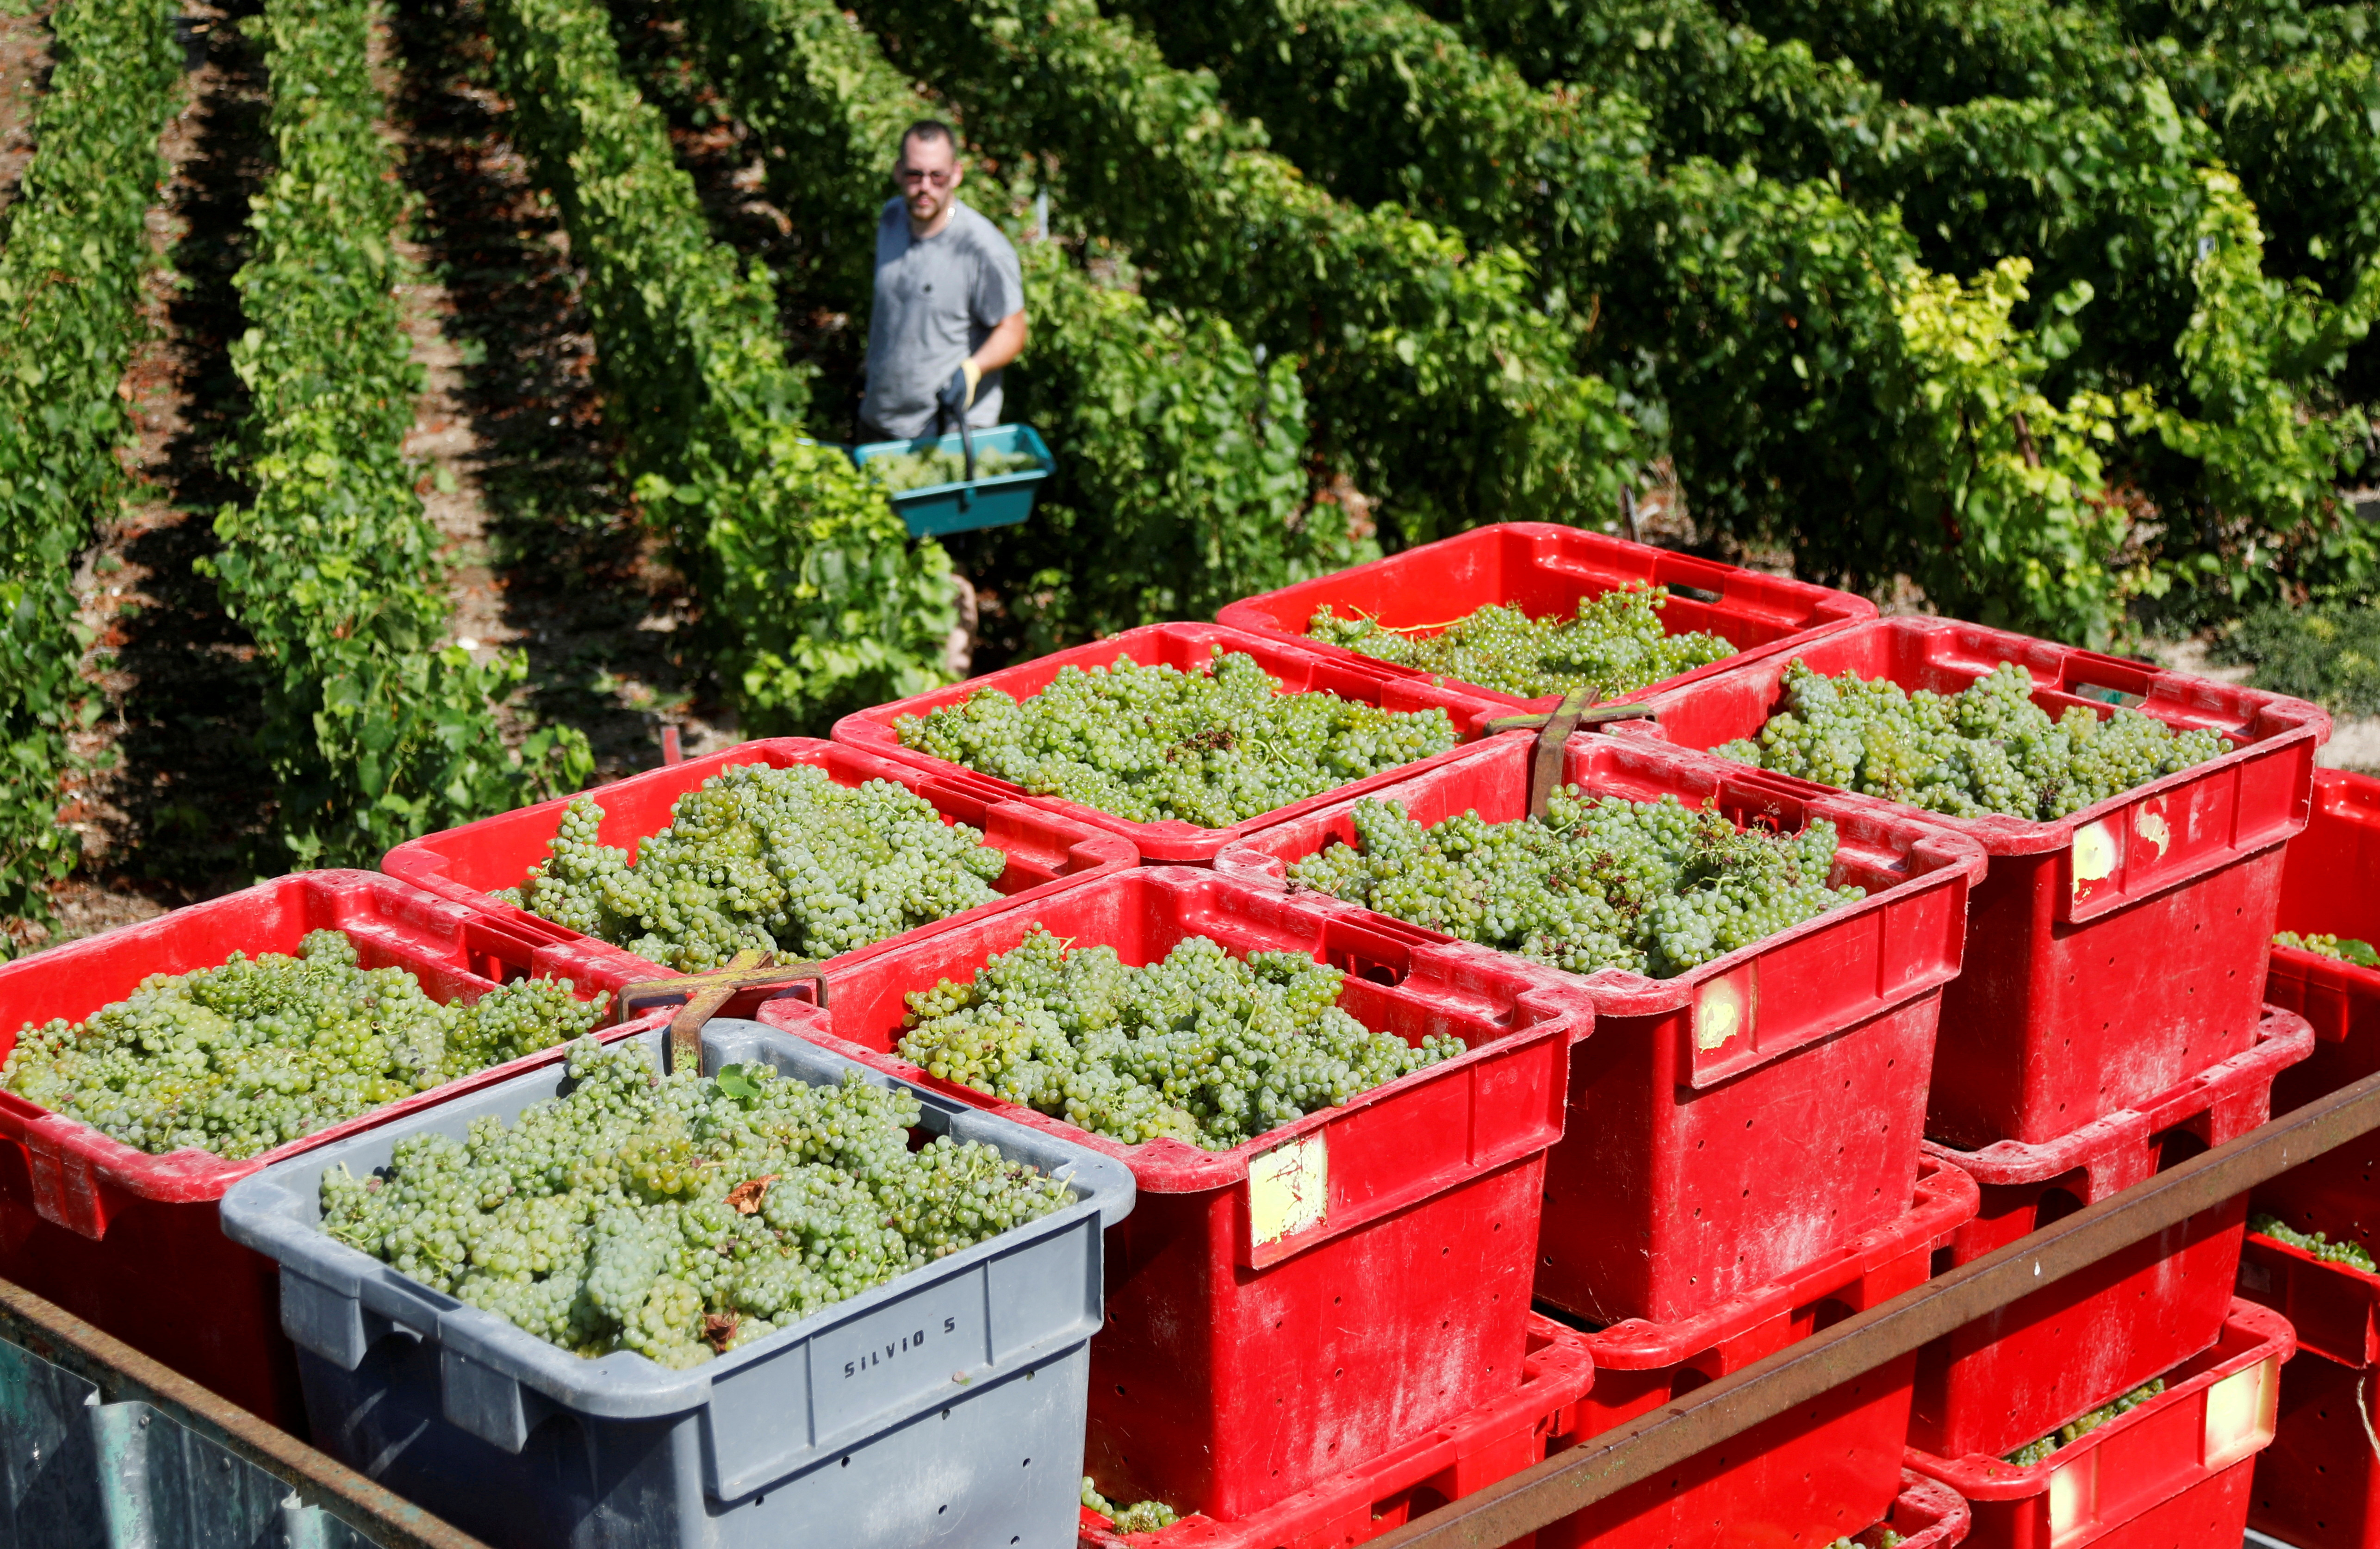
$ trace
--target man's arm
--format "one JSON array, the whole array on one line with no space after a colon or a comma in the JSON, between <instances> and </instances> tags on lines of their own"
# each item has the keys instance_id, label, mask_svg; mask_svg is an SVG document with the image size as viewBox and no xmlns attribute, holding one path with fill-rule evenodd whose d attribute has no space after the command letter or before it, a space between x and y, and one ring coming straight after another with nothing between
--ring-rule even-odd
<instances>
[{"instance_id":1,"label":"man's arm","mask_svg":"<svg viewBox=\"0 0 2380 1549\"><path fill-rule=\"evenodd\" d=\"M1027 329L1025 311L1021 308L999 322L981 347L963 361L942 400L963 410L973 406L982 375L1001 369L1016 360L1026 343ZM958 396L960 384L965 387L963 403Z\"/></svg>"},{"instance_id":2,"label":"man's arm","mask_svg":"<svg viewBox=\"0 0 2380 1549\"><path fill-rule=\"evenodd\" d=\"M999 370L1013 362L1021 353L1027 341L1027 323L1025 311L1020 309L1002 320L969 359L979 374Z\"/></svg>"}]
</instances>

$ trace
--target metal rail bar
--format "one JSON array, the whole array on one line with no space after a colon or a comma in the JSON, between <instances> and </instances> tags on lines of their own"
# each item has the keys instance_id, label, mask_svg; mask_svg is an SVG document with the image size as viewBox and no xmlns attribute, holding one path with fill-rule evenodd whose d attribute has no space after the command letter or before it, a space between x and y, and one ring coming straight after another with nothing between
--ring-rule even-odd
<instances>
[{"instance_id":1,"label":"metal rail bar","mask_svg":"<svg viewBox=\"0 0 2380 1549\"><path fill-rule=\"evenodd\" d=\"M486 1544L399 1497L377 1483L103 1331L11 1282L0 1279L0 1337L98 1386L103 1402L139 1401L290 1486L303 1505L317 1506L383 1549L489 1549Z\"/></svg>"},{"instance_id":2,"label":"metal rail bar","mask_svg":"<svg viewBox=\"0 0 2380 1549\"><path fill-rule=\"evenodd\" d=\"M2380 1127L2380 1074L2320 1099L2010 1244L1508 1479L1439 1509L1374 1541L1374 1549L1493 1549L1673 1467L1762 1422L2295 1166Z\"/></svg>"}]
</instances>

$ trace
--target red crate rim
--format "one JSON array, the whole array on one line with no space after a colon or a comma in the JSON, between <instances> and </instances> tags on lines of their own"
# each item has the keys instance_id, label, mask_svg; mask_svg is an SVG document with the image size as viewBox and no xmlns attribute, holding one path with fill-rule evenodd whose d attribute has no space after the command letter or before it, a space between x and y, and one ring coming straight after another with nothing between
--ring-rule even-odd
<instances>
[{"instance_id":1,"label":"red crate rim","mask_svg":"<svg viewBox=\"0 0 2380 1549\"><path fill-rule=\"evenodd\" d=\"M2120 791L2090 807L2054 820L2030 820L2000 815L1969 819L1785 775L1796 783L1900 812L1916 813L1973 837L1993 856L2021 856L2057 850L2071 843L2076 832L2146 799L2155 798L2293 741L2309 739L2317 747L2327 741L2333 726L2329 714L2312 703L2289 696L2228 684L2209 684L2235 701L2247 701L2252 713L2266 713L2295 724L2260 740L2241 741L2247 728L2237 724L2213 727L2240 745L2218 758ZM1937 633L1955 631L1989 640L2050 647L2073 659L2103 665L2117 683L2139 677L2143 671L2180 677L2134 662L1961 621L1900 616L1854 622L1807 643L1815 648L1833 648L1868 632ZM1715 673L1710 679L1647 693L1641 701L1654 707L1656 723L1664 701L1681 694L1692 694L1733 673ZM1735 673L1780 668L1799 657L1797 653L1778 653L1738 665ZM2155 707L2143 704L2143 713L2155 714Z\"/></svg>"},{"instance_id":2,"label":"red crate rim","mask_svg":"<svg viewBox=\"0 0 2380 1549\"><path fill-rule=\"evenodd\" d=\"M861 747L936 773L955 774L977 783L991 799L1020 800L1132 837L1139 843L1145 859L1163 860L1178 858L1150 853L1153 848L1223 841L1436 762L1463 748L1469 728L1509 708L1422 678L1365 669L1315 647L1220 625L1181 622L1148 625L911 698L847 714L836 723L832 736L838 745ZM897 721L965 702L981 691L1012 692L1001 679L1049 664L1089 670L1135 653L1139 644L1179 635L1259 660L1300 657L1371 678L1376 684L1422 695L1448 713L1458 738L1454 748L1424 760L1369 774L1224 827L1208 828L1178 819L1138 822L1058 797L1033 793L1009 780L903 747L892 731Z\"/></svg>"},{"instance_id":3,"label":"red crate rim","mask_svg":"<svg viewBox=\"0 0 2380 1549\"><path fill-rule=\"evenodd\" d=\"M230 1160L193 1147L155 1154L120 1142L91 1125L42 1107L11 1092L0 1090L0 1141L14 1142L29 1152L70 1159L87 1168L106 1185L139 1198L164 1203L202 1202L218 1199L235 1183L263 1167L567 1055L567 1043L489 1067L357 1115L246 1159ZM666 1022L673 1012L664 1008L626 1023L598 1028L591 1035L607 1043ZM358 870L328 869L302 874L329 881L362 880L419 893L407 883ZM179 911L101 933L117 939L163 928ZM273 881L188 908L207 908L258 895L279 884ZM422 899L453 909L452 903L422 893Z\"/></svg>"},{"instance_id":4,"label":"red crate rim","mask_svg":"<svg viewBox=\"0 0 2380 1549\"><path fill-rule=\"evenodd\" d=\"M1934 1157L1921 1157L1911 1209L1897 1219L1852 1239L1791 1275L1729 1299L1688 1319L1661 1324L1633 1318L1583 1336L1600 1367L1615 1371L1656 1371L1685 1363L1767 1322L1859 1281L1868 1274L1919 1249L1942 1242L1980 1211L1980 1189L1961 1168Z\"/></svg>"},{"instance_id":5,"label":"red crate rim","mask_svg":"<svg viewBox=\"0 0 2380 1549\"><path fill-rule=\"evenodd\" d=\"M476 832L535 821L541 814L552 812L557 829L562 812L574 801L588 797L601 804L605 792L674 770L686 773L710 766L693 791L728 769L762 762L770 752L782 753L793 762L824 768L824 756L855 768L855 784L880 779L904 787L932 804L934 783L955 787L996 809L1008 807L1031 813L1035 823L1072 827L1072 847L1099 855L1103 865L1118 868L1138 864L1138 852L1125 835L994 790L989 778L954 765L932 770L860 747L818 738L787 737L751 739L672 765L665 765L410 840L391 848L381 861L383 873L425 889L484 916L553 942L581 943L586 950L617 959L622 972L655 979L678 977L682 971L638 957L621 945L560 924L455 881L446 874L446 858L431 846L465 841ZM828 963L880 949L902 938L896 935L820 960ZM910 929L924 930L975 914L971 909ZM1013 895L975 909L994 909L1013 906Z\"/></svg>"},{"instance_id":6,"label":"red crate rim","mask_svg":"<svg viewBox=\"0 0 2380 1549\"><path fill-rule=\"evenodd\" d=\"M1603 1016L1655 1016L1692 1005L1702 984L1734 974L1753 960L1847 916L1885 907L1961 879L1971 888L1985 879L1990 858L1973 839L1910 809L1863 800L1842 792L1648 740L1599 738L1573 742L1565 753L1590 758L1601 752L1656 770L1689 771L1802 806L1807 818L1882 829L1887 841L1935 862L1893 885L1765 937L1670 978L1658 979L1622 969L1604 969L1584 975L1405 921L1295 884L1286 877L1287 861L1262 851L1263 835L1225 848L1215 862L1218 872L1246 878L1369 918L1392 933L1522 963L1557 982L1586 985ZM1430 762L1429 773L1509 757L1528 758L1536 734L1516 730L1461 748ZM1419 765L1401 773L1399 781L1366 791L1342 794L1296 816L1327 819L1362 800L1397 800L1399 784L1424 774ZM1912 996L1931 986L1916 982L1907 988Z\"/></svg>"},{"instance_id":7,"label":"red crate rim","mask_svg":"<svg viewBox=\"0 0 2380 1549\"><path fill-rule=\"evenodd\" d=\"M1428 1479L1464 1458L1481 1436L1491 1436L1536 1420L1549 1420L1585 1397L1593 1385L1595 1364L1591 1352L1573 1330L1534 1311L1529 1316L1529 1336L1536 1345L1524 1356L1521 1384L1374 1460L1342 1471L1244 1519L1223 1522L1196 1512L1156 1532L1115 1533L1112 1520L1087 1507L1081 1509L1079 1543L1083 1549L1267 1549L1292 1537L1317 1515L1337 1516L1357 1501L1366 1502Z\"/></svg>"},{"instance_id":8,"label":"red crate rim","mask_svg":"<svg viewBox=\"0 0 2380 1549\"><path fill-rule=\"evenodd\" d=\"M2281 1314L2251 1301L2234 1298L2226 1315L2224 1335L2248 1345L2216 1360L2221 1348L2192 1359L2207 1365L2163 1393L2063 1446L2034 1465L2020 1467L1986 1454L1947 1459L1912 1446L1905 1450L1911 1467L1946 1484L1970 1502L2019 1500L2040 1495L2050 1489L2052 1474L2228 1378L2272 1358L2287 1361L2297 1349L2292 1327Z\"/></svg>"},{"instance_id":9,"label":"red crate rim","mask_svg":"<svg viewBox=\"0 0 2380 1549\"><path fill-rule=\"evenodd\" d=\"M1513 1006L1536 1017L1445 1060L1354 1095L1345 1104L1323 1107L1225 1151L1209 1152L1167 1136L1130 1145L953 1081L933 1076L896 1054L873 1050L832 1032L832 1017L806 1001L786 998L762 1002L760 1020L803 1036L870 1067L962 1100L970 1106L1116 1158L1132 1167L1138 1189L1154 1193L1196 1192L1229 1186L1247 1177L1251 1162L1358 1112L1439 1080L1463 1079L1487 1057L1556 1038L1567 1044L1592 1034L1594 1011L1563 998L1537 977L1514 971L1508 975ZM1121 878L1160 886L1219 884L1277 907L1295 901L1200 867L1145 867L1067 884L1066 892L1114 884Z\"/></svg>"},{"instance_id":10,"label":"red crate rim","mask_svg":"<svg viewBox=\"0 0 2380 1549\"><path fill-rule=\"evenodd\" d=\"M1922 1143L1925 1154L1958 1165L1985 1186L2025 1186L2054 1178L2148 1139L2245 1092L2270 1085L2281 1069L2310 1055L2316 1037L2304 1017L2269 1005L2264 1010L2253 1047L2216 1064L2133 1107L2107 1114L2056 1139L2031 1144L2008 1139L1973 1151L1962 1151L1928 1139Z\"/></svg>"},{"instance_id":11,"label":"red crate rim","mask_svg":"<svg viewBox=\"0 0 2380 1549\"><path fill-rule=\"evenodd\" d=\"M1483 534L1508 533L1575 543L1583 541L1643 551L1654 568L1685 572L1666 578L1645 577L1641 585L1706 590L1699 581L1724 579L1727 572L1756 579L1763 590L1805 598L1813 616L1830 610L1836 616L1819 618L1768 645L1742 647L1730 656L1599 702L1627 702L1799 646L1811 639L1876 616L1876 604L1856 594L1555 523L1525 522L1490 523L1386 557L1232 602L1217 613L1218 624L1339 653L1378 671L1424 678L1512 709L1549 709L1560 703L1560 694L1525 697L1376 658L1348 648L1313 640L1307 630L1278 624L1267 604L1288 602L1294 593L1310 592L1337 617L1340 603L1318 594L1333 584L1359 583L1372 574L1421 567L1435 549L1481 541Z\"/></svg>"}]
</instances>

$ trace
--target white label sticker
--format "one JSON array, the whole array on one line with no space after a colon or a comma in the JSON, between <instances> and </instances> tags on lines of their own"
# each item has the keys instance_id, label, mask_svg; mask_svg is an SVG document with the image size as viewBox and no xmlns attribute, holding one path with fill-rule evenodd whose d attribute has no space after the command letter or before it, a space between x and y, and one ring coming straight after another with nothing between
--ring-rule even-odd
<instances>
[{"instance_id":1,"label":"white label sticker","mask_svg":"<svg viewBox=\"0 0 2380 1549\"><path fill-rule=\"evenodd\" d=\"M1740 1032L1746 1031L1749 1008L1742 987L1733 976L1706 983L1700 992L1694 1008L1694 1034L1697 1048L1706 1052L1719 1048Z\"/></svg>"},{"instance_id":2,"label":"white label sticker","mask_svg":"<svg viewBox=\"0 0 2380 1549\"><path fill-rule=\"evenodd\" d=\"M1318 1131L1252 1159L1249 1165L1249 1197L1252 1237L1257 1244L1271 1243L1325 1222L1328 1204L1328 1148L1324 1133Z\"/></svg>"},{"instance_id":3,"label":"white label sticker","mask_svg":"<svg viewBox=\"0 0 2380 1549\"><path fill-rule=\"evenodd\" d=\"M2171 832L2162 813L2151 811L2144 805L2136 814L2134 822L2135 832L2141 837L2154 844L2156 848L2158 859L2162 860L2171 846Z\"/></svg>"},{"instance_id":4,"label":"white label sticker","mask_svg":"<svg viewBox=\"0 0 2380 1549\"><path fill-rule=\"evenodd\" d=\"M2071 847L2072 893L2077 898L2088 892L2090 884L2113 875L2118 847L2104 823L2094 823L2077 830Z\"/></svg>"}]
</instances>

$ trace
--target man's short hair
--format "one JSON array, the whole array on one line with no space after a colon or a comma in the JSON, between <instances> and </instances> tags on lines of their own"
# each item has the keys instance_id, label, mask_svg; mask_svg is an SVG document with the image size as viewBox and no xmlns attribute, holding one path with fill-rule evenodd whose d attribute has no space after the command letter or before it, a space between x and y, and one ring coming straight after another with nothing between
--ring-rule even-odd
<instances>
[{"instance_id":1,"label":"man's short hair","mask_svg":"<svg viewBox=\"0 0 2380 1549\"><path fill-rule=\"evenodd\" d=\"M933 118L924 118L914 122L904 131L899 143L900 153L905 155L906 146L913 140L928 142L941 141L949 143L956 154L956 143L954 132L945 122Z\"/></svg>"}]
</instances>

